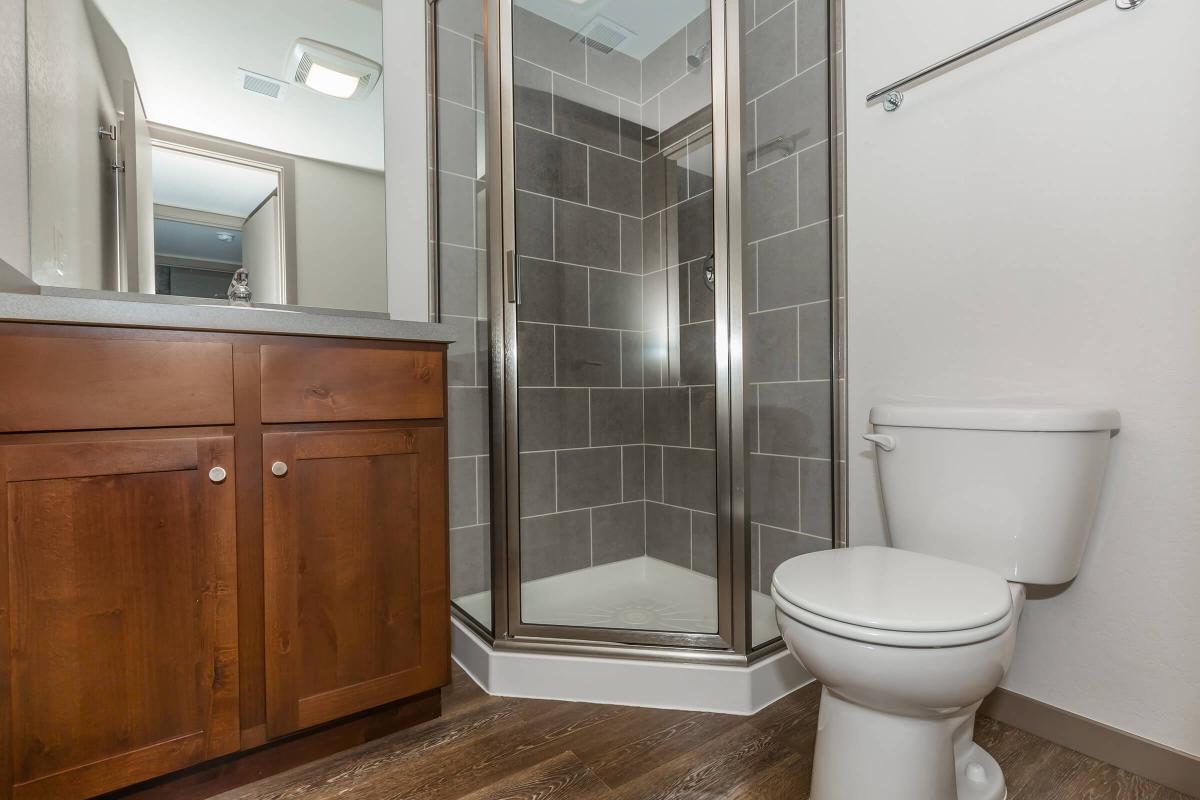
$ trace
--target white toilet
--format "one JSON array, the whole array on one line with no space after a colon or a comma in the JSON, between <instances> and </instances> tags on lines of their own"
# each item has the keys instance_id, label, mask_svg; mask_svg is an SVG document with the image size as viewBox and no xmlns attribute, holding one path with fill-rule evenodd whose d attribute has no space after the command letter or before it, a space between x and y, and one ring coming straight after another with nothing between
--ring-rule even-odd
<instances>
[{"instance_id":1,"label":"white toilet","mask_svg":"<svg viewBox=\"0 0 1200 800\"><path fill-rule=\"evenodd\" d=\"M1011 662L1026 584L1064 584L1077 576L1093 519L1109 453L1111 434L1121 425L1118 412L1108 408L876 406L871 413L884 504L893 547L853 547L799 556L780 565L771 583L779 625L789 650L823 686L810 800L1003 800L1007 792L998 763L972 740L975 713L983 698L999 684Z\"/></svg>"}]
</instances>

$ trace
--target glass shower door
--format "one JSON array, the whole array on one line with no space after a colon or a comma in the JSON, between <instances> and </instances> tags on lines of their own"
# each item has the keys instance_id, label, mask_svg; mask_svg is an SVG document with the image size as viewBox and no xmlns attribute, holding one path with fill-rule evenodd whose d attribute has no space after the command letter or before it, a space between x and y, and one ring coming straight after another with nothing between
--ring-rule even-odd
<instances>
[{"instance_id":1,"label":"glass shower door","mask_svg":"<svg viewBox=\"0 0 1200 800\"><path fill-rule=\"evenodd\" d=\"M647 3L580 4L571 0L511 0L511 52L505 53L511 120L504 120L511 162L507 330L508 380L515 387L518 511L510 511L510 546L518 551L519 582L510 578L510 607L520 608L516 626L537 626L546 636L577 627L648 633L631 641L668 641L657 633L714 636L720 631L728 570L718 531L717 416L718 259L714 244L713 79L710 10L708 0L659 0Z\"/></svg>"},{"instance_id":2,"label":"glass shower door","mask_svg":"<svg viewBox=\"0 0 1200 800\"><path fill-rule=\"evenodd\" d=\"M779 638L770 587L775 569L789 558L833 547L836 502L834 488L835 449L833 351L833 210L830 197L831 175L829 4L822 1L781 4L743 3L739 31L742 59L739 72L743 118L742 177L745 198L740 210L744 253L742 263L742 345L745 353L743 379L747 515L750 540L750 645L756 648Z\"/></svg>"},{"instance_id":3,"label":"glass shower door","mask_svg":"<svg viewBox=\"0 0 1200 800\"><path fill-rule=\"evenodd\" d=\"M437 55L433 91L437 124L435 185L437 200L437 225L433 236L437 268L437 319L454 328L456 340L449 348L447 363L448 381L451 596L456 606L487 631L492 629L492 523L490 511L489 301L487 251L487 200L489 176L485 143L489 115L484 78L486 5L484 0L437 0L429 6L431 49Z\"/></svg>"}]
</instances>

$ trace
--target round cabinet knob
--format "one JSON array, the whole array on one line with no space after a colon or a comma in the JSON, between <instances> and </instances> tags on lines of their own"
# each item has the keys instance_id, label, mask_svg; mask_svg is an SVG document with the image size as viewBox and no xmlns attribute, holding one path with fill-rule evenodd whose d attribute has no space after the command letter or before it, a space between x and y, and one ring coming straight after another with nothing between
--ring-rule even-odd
<instances>
[{"instance_id":1,"label":"round cabinet knob","mask_svg":"<svg viewBox=\"0 0 1200 800\"><path fill-rule=\"evenodd\" d=\"M216 466L211 468L208 474L211 481L215 484L219 484L225 481L228 472L222 467Z\"/></svg>"},{"instance_id":2,"label":"round cabinet knob","mask_svg":"<svg viewBox=\"0 0 1200 800\"><path fill-rule=\"evenodd\" d=\"M283 461L277 461L272 464L271 469L272 474L278 477L284 477L288 472L288 467Z\"/></svg>"}]
</instances>

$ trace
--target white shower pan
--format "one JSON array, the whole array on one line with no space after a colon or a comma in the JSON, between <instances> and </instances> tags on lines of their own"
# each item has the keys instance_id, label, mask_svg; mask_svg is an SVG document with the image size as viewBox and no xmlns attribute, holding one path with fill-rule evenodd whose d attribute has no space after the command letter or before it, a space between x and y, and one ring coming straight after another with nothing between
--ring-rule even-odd
<instances>
[{"instance_id":1,"label":"white shower pan","mask_svg":"<svg viewBox=\"0 0 1200 800\"><path fill-rule=\"evenodd\" d=\"M715 578L653 557L642 556L522 583L523 622L534 624L558 625L694 633L715 633L717 629L717 583ZM753 629L756 644L779 637L774 606L769 596L753 590L751 594ZM489 622L491 613L491 592L485 591L455 599L456 605L476 619Z\"/></svg>"},{"instance_id":2,"label":"white shower pan","mask_svg":"<svg viewBox=\"0 0 1200 800\"><path fill-rule=\"evenodd\" d=\"M694 710L750 715L812 679L784 649L744 666L673 662L632 658L552 654L506 649L495 649L457 618L453 620L452 649L455 660L489 693L499 695ZM522 585L523 621L539 624L698 633L714 633L717 623L716 579L655 558L644 556L526 582ZM750 592L755 640L768 641L778 635L772 599L758 592ZM491 593L482 592L455 599L456 605L476 619L490 621Z\"/></svg>"}]
</instances>

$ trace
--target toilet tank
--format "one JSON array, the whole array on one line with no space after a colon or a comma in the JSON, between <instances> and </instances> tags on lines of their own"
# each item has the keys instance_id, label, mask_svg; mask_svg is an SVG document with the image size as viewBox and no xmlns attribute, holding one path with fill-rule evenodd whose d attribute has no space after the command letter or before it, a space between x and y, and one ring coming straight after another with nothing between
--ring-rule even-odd
<instances>
[{"instance_id":1,"label":"toilet tank","mask_svg":"<svg viewBox=\"0 0 1200 800\"><path fill-rule=\"evenodd\" d=\"M1092 525L1109 455L1111 437L1121 424L1116 409L1075 407L884 405L873 408L871 414L884 506L893 546L985 567L1016 583L1061 584L1077 576Z\"/></svg>"}]
</instances>

